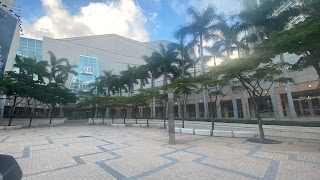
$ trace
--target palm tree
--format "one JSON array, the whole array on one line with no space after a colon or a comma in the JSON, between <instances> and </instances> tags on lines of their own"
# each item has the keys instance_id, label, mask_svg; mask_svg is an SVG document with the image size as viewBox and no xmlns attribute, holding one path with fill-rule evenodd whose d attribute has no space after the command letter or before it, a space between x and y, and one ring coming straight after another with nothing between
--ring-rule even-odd
<instances>
[{"instance_id":1,"label":"palm tree","mask_svg":"<svg viewBox=\"0 0 320 180\"><path fill-rule=\"evenodd\" d=\"M49 79L49 83L52 83L53 80L57 83L61 85L64 85L65 82L68 78L69 73L76 75L77 75L77 72L73 69L77 67L70 64L69 63L68 59L64 58L57 59L57 58L53 52L49 51L48 53L50 57L49 63L50 62L49 66L50 68L50 73L48 79Z\"/></svg>"},{"instance_id":2,"label":"palm tree","mask_svg":"<svg viewBox=\"0 0 320 180\"><path fill-rule=\"evenodd\" d=\"M127 65L127 70L121 71L120 73L124 81L128 88L129 94L129 96L132 96L133 95L134 87L135 84L138 84L137 77L137 68L138 67L134 66Z\"/></svg>"},{"instance_id":3,"label":"palm tree","mask_svg":"<svg viewBox=\"0 0 320 180\"><path fill-rule=\"evenodd\" d=\"M141 65L137 67L136 76L137 80L138 78L140 82L140 89L144 89L142 88L147 84L149 84L148 79L149 77L150 79L150 75L149 74L147 65Z\"/></svg>"},{"instance_id":4,"label":"palm tree","mask_svg":"<svg viewBox=\"0 0 320 180\"><path fill-rule=\"evenodd\" d=\"M207 51L211 54L211 58L212 56L214 61L214 66L216 66L217 65L216 60L218 58L225 59L225 57L221 52L221 47L220 43L216 43L218 42L214 43L212 46L208 46L204 47L206 50Z\"/></svg>"},{"instance_id":5,"label":"palm tree","mask_svg":"<svg viewBox=\"0 0 320 180\"><path fill-rule=\"evenodd\" d=\"M108 95L109 97L110 95L111 90L112 92L112 86L114 82L117 78L117 75L113 74L113 71L111 70L107 70L109 71L104 70L103 72L103 76L100 76L99 78L100 80L103 85L102 85L105 90L106 88L106 92L104 94Z\"/></svg>"},{"instance_id":6,"label":"palm tree","mask_svg":"<svg viewBox=\"0 0 320 180\"><path fill-rule=\"evenodd\" d=\"M72 65L67 61L65 65L59 65L58 67L58 71L59 71L55 79L55 81L64 85L68 78L69 74L78 75L78 73L73 69L77 68L77 65Z\"/></svg>"},{"instance_id":7,"label":"palm tree","mask_svg":"<svg viewBox=\"0 0 320 180\"><path fill-rule=\"evenodd\" d=\"M126 86L126 79L124 79L124 77L120 75L115 75L114 78L116 78L112 82L110 86L110 90L113 94L114 95L117 91L118 95L118 96L122 96L122 91L123 89L125 93L128 93L128 88Z\"/></svg>"},{"instance_id":8,"label":"palm tree","mask_svg":"<svg viewBox=\"0 0 320 180\"><path fill-rule=\"evenodd\" d=\"M167 48L162 44L160 44L159 47L160 47L160 51L159 52L155 51L153 52L151 58L154 60L152 61L157 61L158 65L159 65L160 71L163 76L163 84L164 86L168 84L168 75L173 73L176 67L174 64L174 63L178 62L178 52L174 51L175 50L171 48Z\"/></svg>"},{"instance_id":9,"label":"palm tree","mask_svg":"<svg viewBox=\"0 0 320 180\"><path fill-rule=\"evenodd\" d=\"M100 95L101 95L105 94L104 87L104 83L101 79L100 77L96 77L94 81L88 85L90 89L90 95L92 96L94 95L94 91L98 97L99 94Z\"/></svg>"},{"instance_id":10,"label":"palm tree","mask_svg":"<svg viewBox=\"0 0 320 180\"><path fill-rule=\"evenodd\" d=\"M153 89L155 86L155 80L161 76L160 68L160 64L157 60L156 62L152 56L143 56L142 59L146 62L145 67L148 71L150 73L151 79L151 88ZM155 118L155 112L156 102L155 97L152 98L151 107L151 117L154 118Z\"/></svg>"},{"instance_id":11,"label":"palm tree","mask_svg":"<svg viewBox=\"0 0 320 180\"><path fill-rule=\"evenodd\" d=\"M193 7L191 7L187 9L187 13L190 17L191 18L191 22L187 25L188 33L189 34L193 35L194 39L200 40L199 41L199 50L200 54L201 66L202 73L206 72L205 71L205 67L204 69L205 63L203 57L203 41L209 40L212 38L212 34L215 29L214 23L217 18L216 8L211 3L205 10L201 12L196 9ZM203 91L204 101L204 107L205 113L204 115L206 119L209 116L208 113L208 94L206 90Z\"/></svg>"},{"instance_id":12,"label":"palm tree","mask_svg":"<svg viewBox=\"0 0 320 180\"><path fill-rule=\"evenodd\" d=\"M170 43L169 46L170 49L174 49L178 51L180 58L180 59L178 62L178 64L180 68L182 71L182 77L184 77L187 69L191 68L194 64L194 61L190 58L190 54L195 54L194 49L194 47L197 43L196 39L194 39L188 43L186 44L185 44L189 29L185 26L180 26L180 27L174 34L174 38L178 40L178 43Z\"/></svg>"}]
</instances>

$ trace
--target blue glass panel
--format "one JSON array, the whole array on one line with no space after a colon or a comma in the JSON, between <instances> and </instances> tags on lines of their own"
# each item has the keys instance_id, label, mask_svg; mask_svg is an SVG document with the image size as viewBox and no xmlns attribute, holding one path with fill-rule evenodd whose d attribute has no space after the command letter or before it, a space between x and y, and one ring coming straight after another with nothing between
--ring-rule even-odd
<instances>
[{"instance_id":1,"label":"blue glass panel","mask_svg":"<svg viewBox=\"0 0 320 180\"><path fill-rule=\"evenodd\" d=\"M90 88L87 86L91 83L93 83L96 77L99 77L99 70L98 59L95 57L80 55L77 64L78 67L75 69L78 74L79 75L73 76L73 78L69 88L74 92L77 91L78 95L81 93L81 95L89 95Z\"/></svg>"}]
</instances>

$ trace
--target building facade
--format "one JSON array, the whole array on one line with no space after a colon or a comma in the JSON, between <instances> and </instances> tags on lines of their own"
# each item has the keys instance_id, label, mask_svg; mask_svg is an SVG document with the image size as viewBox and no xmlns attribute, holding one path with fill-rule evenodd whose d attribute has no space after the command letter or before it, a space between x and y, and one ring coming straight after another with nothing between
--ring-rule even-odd
<instances>
[{"instance_id":1,"label":"building facade","mask_svg":"<svg viewBox=\"0 0 320 180\"><path fill-rule=\"evenodd\" d=\"M0 8L0 35L1 33L0 42L0 74L3 75L5 71L9 71L13 69L13 65L14 63L17 50L20 36L19 21L18 17L17 12L13 11L14 1L4 0L6 1L1 1ZM5 104L5 97L1 95L0 104L0 117L2 117Z\"/></svg>"},{"instance_id":2,"label":"building facade","mask_svg":"<svg viewBox=\"0 0 320 180\"><path fill-rule=\"evenodd\" d=\"M95 78L102 74L105 71L112 70L114 74L118 74L122 71L127 69L127 65L140 65L145 63L142 56L149 56L154 51L159 50L159 43L169 44L167 41L140 42L114 34L110 34L106 35L101 35L59 39L44 37L43 42L43 60L49 60L48 51L52 51L58 58L67 58L72 65L77 65L76 72L77 70L78 75L73 75L69 77L66 83L66 87L70 88L72 92L77 94L80 99L82 99L90 95L91 88L90 90L89 84L94 82ZM137 89L138 85L134 88Z\"/></svg>"},{"instance_id":3,"label":"building facade","mask_svg":"<svg viewBox=\"0 0 320 180\"><path fill-rule=\"evenodd\" d=\"M37 61L41 61L43 59L42 55L43 51L43 44L42 40L39 40L27 38L22 37L20 38L19 47L17 53L17 55L24 57L36 59Z\"/></svg>"}]
</instances>

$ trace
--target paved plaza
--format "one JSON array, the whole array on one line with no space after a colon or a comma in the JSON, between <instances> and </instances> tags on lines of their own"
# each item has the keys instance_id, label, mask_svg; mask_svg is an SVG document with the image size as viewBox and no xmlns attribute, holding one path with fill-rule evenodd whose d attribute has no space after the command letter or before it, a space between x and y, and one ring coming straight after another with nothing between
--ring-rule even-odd
<instances>
[{"instance_id":1,"label":"paved plaza","mask_svg":"<svg viewBox=\"0 0 320 180\"><path fill-rule=\"evenodd\" d=\"M193 180L208 179L320 179L320 146L318 140L283 138L271 138L281 141L281 144L271 145L264 145L251 143L242 138L225 138L180 134L176 134L177 145L167 145L168 135L167 130L155 128L140 128L128 127L124 128L103 126L73 126L43 127L0 131L0 153L13 155L20 165L24 174L23 179L58 179L130 179L189 179Z\"/></svg>"}]
</instances>

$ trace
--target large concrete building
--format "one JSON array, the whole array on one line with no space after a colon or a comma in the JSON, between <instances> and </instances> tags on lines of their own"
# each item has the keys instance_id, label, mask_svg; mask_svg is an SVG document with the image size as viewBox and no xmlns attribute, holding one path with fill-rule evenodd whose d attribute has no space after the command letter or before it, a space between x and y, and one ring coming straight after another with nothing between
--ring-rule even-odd
<instances>
[{"instance_id":1,"label":"large concrete building","mask_svg":"<svg viewBox=\"0 0 320 180\"><path fill-rule=\"evenodd\" d=\"M3 0L5 1L1 1L0 8L0 63L0 74L3 75L5 71L9 71L13 69L13 66L19 42L20 33L19 20L19 12L17 12L18 7L14 7L14 0ZM3 111L5 102L4 98L2 95L0 102L0 118L3 114Z\"/></svg>"},{"instance_id":2,"label":"large concrete building","mask_svg":"<svg viewBox=\"0 0 320 180\"><path fill-rule=\"evenodd\" d=\"M79 37L60 39L55 39L47 37L43 37L43 60L49 60L49 56L48 51L51 51L60 58L68 58L71 65L77 65L76 71L79 72L77 76L70 75L66 83L66 87L70 88L72 92L77 93L79 98L82 99L89 95L89 89L88 84L92 83L96 77L102 76L104 69L105 71L112 70L114 74L118 74L122 71L127 69L127 65L140 65L145 63L141 56L149 56L154 51L159 50L159 43L167 44L167 41L163 41L141 42L113 34L102 35Z\"/></svg>"}]
</instances>

